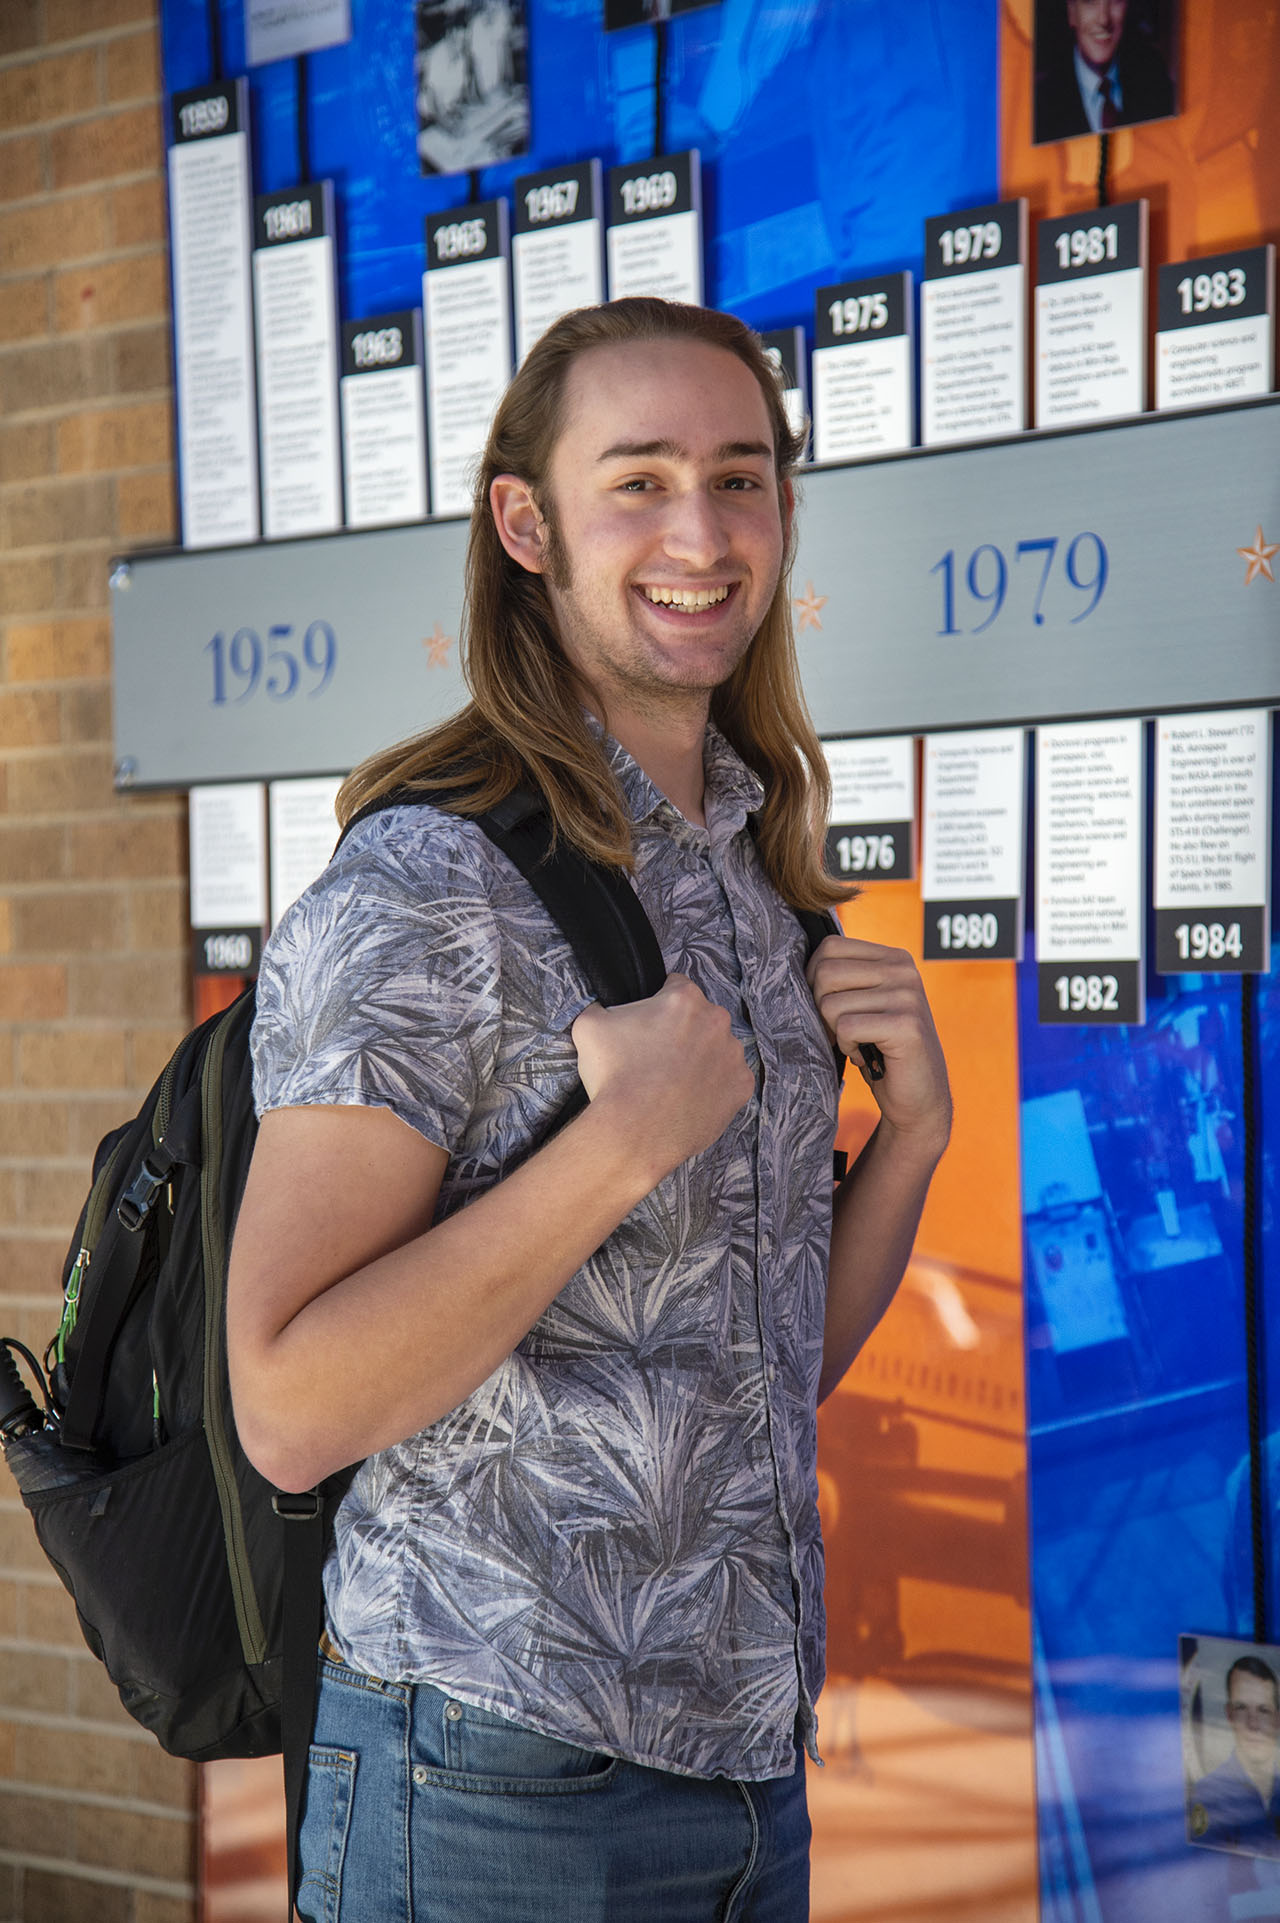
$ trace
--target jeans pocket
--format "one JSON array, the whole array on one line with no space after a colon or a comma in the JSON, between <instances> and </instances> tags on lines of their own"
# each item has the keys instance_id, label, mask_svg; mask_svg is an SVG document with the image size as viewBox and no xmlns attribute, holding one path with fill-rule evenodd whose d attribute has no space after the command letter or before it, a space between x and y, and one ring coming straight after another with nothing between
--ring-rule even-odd
<instances>
[{"instance_id":1,"label":"jeans pocket","mask_svg":"<svg viewBox=\"0 0 1280 1923\"><path fill-rule=\"evenodd\" d=\"M344 1863L347 1849L357 1758L352 1752L313 1744L309 1751L305 1807L300 1829L299 1853L302 1872L296 1907L304 1923L339 1923Z\"/></svg>"},{"instance_id":2,"label":"jeans pocket","mask_svg":"<svg viewBox=\"0 0 1280 1923\"><path fill-rule=\"evenodd\" d=\"M468 1705L448 1700L443 1708L443 1750L421 1759L413 1777L416 1784L508 1795L571 1795L609 1787L622 1766L617 1759L529 1729Z\"/></svg>"}]
</instances>

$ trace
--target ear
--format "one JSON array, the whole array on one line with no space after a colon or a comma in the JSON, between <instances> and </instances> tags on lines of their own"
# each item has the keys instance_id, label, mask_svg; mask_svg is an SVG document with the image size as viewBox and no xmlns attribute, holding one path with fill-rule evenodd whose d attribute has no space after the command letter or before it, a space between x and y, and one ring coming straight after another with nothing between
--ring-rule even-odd
<instances>
[{"instance_id":1,"label":"ear","mask_svg":"<svg viewBox=\"0 0 1280 1923\"><path fill-rule=\"evenodd\" d=\"M499 539L509 556L530 573L543 573L543 549L545 525L528 484L517 476L504 474L494 478L489 491L489 501Z\"/></svg>"}]
</instances>

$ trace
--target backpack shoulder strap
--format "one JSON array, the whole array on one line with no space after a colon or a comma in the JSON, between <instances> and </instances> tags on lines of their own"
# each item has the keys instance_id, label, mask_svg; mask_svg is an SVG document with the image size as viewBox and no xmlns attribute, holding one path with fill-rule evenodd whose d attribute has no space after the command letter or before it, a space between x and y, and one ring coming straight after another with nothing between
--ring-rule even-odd
<instances>
[{"instance_id":1,"label":"backpack shoulder strap","mask_svg":"<svg viewBox=\"0 0 1280 1923\"><path fill-rule=\"evenodd\" d=\"M633 886L623 871L589 859L562 837L554 838L551 819L539 797L524 789L515 791L494 809L474 818L488 837L518 868L569 942L598 999L605 1006L647 998L662 988L667 972L655 934Z\"/></svg>"},{"instance_id":2,"label":"backpack shoulder strap","mask_svg":"<svg viewBox=\"0 0 1280 1923\"><path fill-rule=\"evenodd\" d=\"M667 973L657 939L633 886L624 872L589 859L562 836L555 837L551 818L540 795L520 787L491 810L470 817L529 883L570 945L597 998L605 1006L650 997L662 987ZM393 807L429 803L448 810L452 797L447 791L426 792L401 789L390 792L363 807L345 826L338 847L360 820Z\"/></svg>"},{"instance_id":3,"label":"backpack shoulder strap","mask_svg":"<svg viewBox=\"0 0 1280 1923\"><path fill-rule=\"evenodd\" d=\"M820 910L806 909L793 909L793 913L800 924L806 939L806 960L810 959L821 942L829 936L840 932L833 919L829 914Z\"/></svg>"}]
</instances>

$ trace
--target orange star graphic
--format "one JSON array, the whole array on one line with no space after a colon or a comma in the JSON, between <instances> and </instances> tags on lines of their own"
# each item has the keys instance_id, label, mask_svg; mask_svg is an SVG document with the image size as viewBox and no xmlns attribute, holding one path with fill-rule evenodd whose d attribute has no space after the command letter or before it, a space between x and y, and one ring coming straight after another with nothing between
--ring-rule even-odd
<instances>
[{"instance_id":1,"label":"orange star graphic","mask_svg":"<svg viewBox=\"0 0 1280 1923\"><path fill-rule=\"evenodd\" d=\"M427 651L427 667L431 669L444 667L448 665L450 651L454 643L454 638L444 632L437 621L431 635L424 638L422 644Z\"/></svg>"},{"instance_id":2,"label":"orange star graphic","mask_svg":"<svg viewBox=\"0 0 1280 1923\"><path fill-rule=\"evenodd\" d=\"M1244 585L1249 585L1260 574L1273 583L1275 579L1270 560L1280 551L1280 543L1270 544L1265 542L1262 529L1257 527L1254 547L1239 547L1236 552L1248 562Z\"/></svg>"},{"instance_id":3,"label":"orange star graphic","mask_svg":"<svg viewBox=\"0 0 1280 1923\"><path fill-rule=\"evenodd\" d=\"M823 625L819 613L826 605L827 597L817 595L811 580L806 582L804 595L793 599L793 605L799 616L798 625L800 632L810 627L821 630Z\"/></svg>"}]
</instances>

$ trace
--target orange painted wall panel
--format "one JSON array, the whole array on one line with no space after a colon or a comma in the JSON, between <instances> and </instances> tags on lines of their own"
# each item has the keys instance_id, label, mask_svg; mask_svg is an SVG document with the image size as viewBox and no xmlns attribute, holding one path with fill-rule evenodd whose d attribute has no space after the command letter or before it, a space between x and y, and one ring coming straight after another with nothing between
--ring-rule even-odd
<instances>
[{"instance_id":1,"label":"orange painted wall panel","mask_svg":"<svg viewBox=\"0 0 1280 1923\"><path fill-rule=\"evenodd\" d=\"M1034 1923L1036 1873L1030 1699L1015 977L1012 963L922 963L922 972L948 1062L955 1104L954 1136L933 1183L908 1273L890 1310L819 1417L819 1485L827 1554L828 1685L819 1708L825 1770L809 1772L813 1826L813 1917L835 1923L885 1917L920 1923L980 1915L990 1923ZM916 882L874 883L841 913L846 933L922 953L922 903ZM850 1070L841 1109L840 1144L853 1156L876 1124L876 1103L860 1076Z\"/></svg>"},{"instance_id":2,"label":"orange painted wall panel","mask_svg":"<svg viewBox=\"0 0 1280 1923\"><path fill-rule=\"evenodd\" d=\"M1275 238L1280 228L1280 20L1269 0L1184 0L1181 53L1181 110L1176 118L1111 134L1110 199L1118 202L1146 195L1151 203L1150 258L1154 264ZM1099 141L1092 135L1035 148L1031 144L1032 0L1003 0L1001 30L1001 196L1027 195L1033 216L1053 216L1095 204Z\"/></svg>"}]
</instances>

